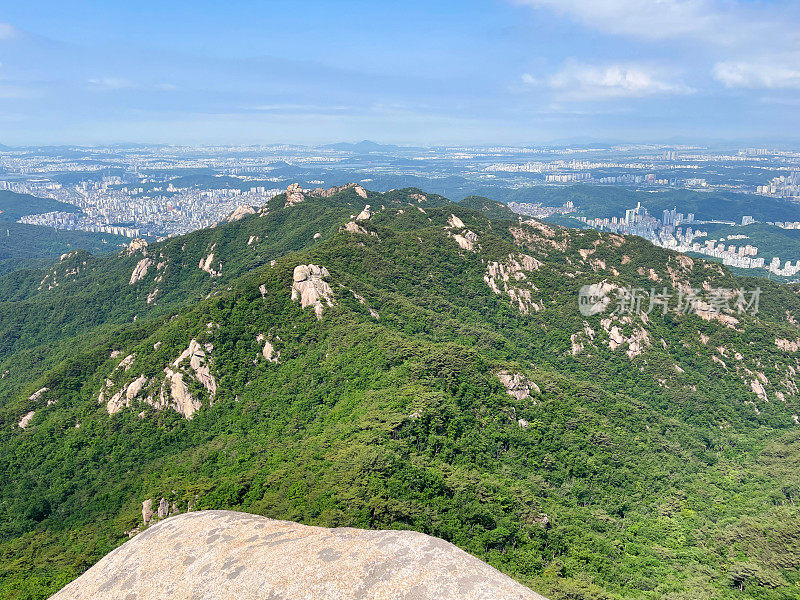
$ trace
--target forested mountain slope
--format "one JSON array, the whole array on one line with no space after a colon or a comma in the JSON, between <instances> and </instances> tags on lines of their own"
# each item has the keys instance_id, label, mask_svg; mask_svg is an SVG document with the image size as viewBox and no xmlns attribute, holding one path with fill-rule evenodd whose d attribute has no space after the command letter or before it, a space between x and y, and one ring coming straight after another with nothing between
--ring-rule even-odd
<instances>
[{"instance_id":1,"label":"forested mountain slope","mask_svg":"<svg viewBox=\"0 0 800 600\"><path fill-rule=\"evenodd\" d=\"M98 253L116 250L126 238L117 235L68 230L60 230L40 225L31 225L16 222L22 216L56 211L80 213L80 209L76 206L48 198L41 198L0 189L0 275L22 268L34 268L49 264L54 258L79 248L83 248Z\"/></svg>"},{"instance_id":2,"label":"forested mountain slope","mask_svg":"<svg viewBox=\"0 0 800 600\"><path fill-rule=\"evenodd\" d=\"M539 223L496 220L416 189L377 194L351 186L309 194L293 188L259 212L158 244L135 244L119 256L75 255L44 271L18 272L0 279L0 544L0 593L8 598L44 598L126 539L167 514L205 508L231 508L315 525L413 529L449 540L551 598L795 598L799 593L800 523L795 505L800 489L800 405L797 394L800 302L793 287L732 277L723 267L656 248L640 239L564 229ZM719 314L705 302L688 311L581 314L577 293L586 284L613 297L617 289L750 290L761 285L759 310L737 310L734 291Z\"/></svg>"}]
</instances>

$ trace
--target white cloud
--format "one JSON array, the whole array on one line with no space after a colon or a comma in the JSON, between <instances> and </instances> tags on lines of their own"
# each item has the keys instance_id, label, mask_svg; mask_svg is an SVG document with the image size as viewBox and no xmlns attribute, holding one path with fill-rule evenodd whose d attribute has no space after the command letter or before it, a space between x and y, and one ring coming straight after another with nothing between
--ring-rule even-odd
<instances>
[{"instance_id":1,"label":"white cloud","mask_svg":"<svg viewBox=\"0 0 800 600\"><path fill-rule=\"evenodd\" d=\"M536 8L548 9L609 33L627 35L634 37L653 37L657 39L680 36L695 32L708 17L707 10L702 6L709 3L703 0L663 0L659 1L647 0L515 0L520 4L529 5Z\"/></svg>"},{"instance_id":2,"label":"white cloud","mask_svg":"<svg viewBox=\"0 0 800 600\"><path fill-rule=\"evenodd\" d=\"M106 77L102 78L92 78L88 79L91 89L98 91L112 91L135 87L134 83L126 79L114 77Z\"/></svg>"},{"instance_id":3,"label":"white cloud","mask_svg":"<svg viewBox=\"0 0 800 600\"><path fill-rule=\"evenodd\" d=\"M786 42L796 38L792 27L788 27L780 3L769 9L756 5L734 0L725 1L717 0L511 0L518 4L549 10L577 21L591 28L612 34L647 40L663 40L677 38L694 38L701 42L728 45L740 43L747 40L763 44L773 42L777 36Z\"/></svg>"},{"instance_id":4,"label":"white cloud","mask_svg":"<svg viewBox=\"0 0 800 600\"><path fill-rule=\"evenodd\" d=\"M713 73L715 78L729 88L772 89L800 89L800 62L787 60L782 64L780 58L767 61L747 62L721 62L715 65Z\"/></svg>"},{"instance_id":5,"label":"white cloud","mask_svg":"<svg viewBox=\"0 0 800 600\"><path fill-rule=\"evenodd\" d=\"M624 64L591 65L570 61L558 72L548 78L546 83L562 100L594 100L661 95L684 94L692 93L694 90L680 81L671 80L668 75L658 68L646 65Z\"/></svg>"},{"instance_id":6,"label":"white cloud","mask_svg":"<svg viewBox=\"0 0 800 600\"><path fill-rule=\"evenodd\" d=\"M248 110L252 110L262 112L281 112L298 113L315 112L313 113L326 112L345 111L351 108L347 106L301 104L295 104L287 103L285 104L272 104L251 106Z\"/></svg>"},{"instance_id":7,"label":"white cloud","mask_svg":"<svg viewBox=\"0 0 800 600\"><path fill-rule=\"evenodd\" d=\"M90 90L106 92L123 90L128 89L135 89L147 91L170 92L176 91L180 89L177 85L167 82L148 84L138 83L124 78L116 77L105 77L101 78L91 78L87 80Z\"/></svg>"},{"instance_id":8,"label":"white cloud","mask_svg":"<svg viewBox=\"0 0 800 600\"><path fill-rule=\"evenodd\" d=\"M509 0L517 4L549 11L601 32L648 42L689 41L701 46L714 64L711 75L728 88L774 89L797 89L800 85L800 36L797 29L799 3L795 0L774 0L768 4L743 0ZM635 88L640 78L631 73L633 81L615 87ZM685 64L690 69L695 65Z\"/></svg>"}]
</instances>

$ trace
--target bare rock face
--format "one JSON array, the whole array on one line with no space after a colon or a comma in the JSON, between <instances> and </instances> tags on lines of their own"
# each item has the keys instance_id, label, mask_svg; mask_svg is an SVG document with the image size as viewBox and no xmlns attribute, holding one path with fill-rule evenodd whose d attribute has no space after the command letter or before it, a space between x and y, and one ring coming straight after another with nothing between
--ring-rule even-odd
<instances>
[{"instance_id":1,"label":"bare rock face","mask_svg":"<svg viewBox=\"0 0 800 600\"><path fill-rule=\"evenodd\" d=\"M161 498L159 505L157 514L159 519L165 518L169 513L169 503L165 498Z\"/></svg>"},{"instance_id":2,"label":"bare rock face","mask_svg":"<svg viewBox=\"0 0 800 600\"><path fill-rule=\"evenodd\" d=\"M370 235L376 237L378 237L377 233L373 231L369 231L355 221L349 221L340 227L339 231L345 231L351 233L365 235Z\"/></svg>"},{"instance_id":3,"label":"bare rock face","mask_svg":"<svg viewBox=\"0 0 800 600\"><path fill-rule=\"evenodd\" d=\"M453 237L462 249L472 251L474 250L474 245L479 239L477 235L473 232L469 230L465 230L464 234L454 234Z\"/></svg>"},{"instance_id":4,"label":"bare rock face","mask_svg":"<svg viewBox=\"0 0 800 600\"><path fill-rule=\"evenodd\" d=\"M465 226L463 222L460 218L453 214L451 214L448 220L448 226L455 228L464 228Z\"/></svg>"},{"instance_id":5,"label":"bare rock face","mask_svg":"<svg viewBox=\"0 0 800 600\"><path fill-rule=\"evenodd\" d=\"M311 195L325 198L329 198L338 193L348 189L353 189L359 197L366 199L368 195L366 190L363 187L356 183L349 183L342 186L335 186L327 189L321 188L317 188L311 191Z\"/></svg>"},{"instance_id":6,"label":"bare rock face","mask_svg":"<svg viewBox=\"0 0 800 600\"><path fill-rule=\"evenodd\" d=\"M51 600L191 600L195 599L278 600L384 600L546 600L485 563L448 543L420 533L405 531L370 531L347 528L331 529L307 526L231 511L201 511L170 517L152 526L109 554L80 577L52 596Z\"/></svg>"},{"instance_id":7,"label":"bare rock face","mask_svg":"<svg viewBox=\"0 0 800 600\"><path fill-rule=\"evenodd\" d=\"M304 192L301 187L298 183L293 183L287 187L286 194L286 201L284 206L287 207L293 206L302 202L305 198Z\"/></svg>"},{"instance_id":8,"label":"bare rock face","mask_svg":"<svg viewBox=\"0 0 800 600\"><path fill-rule=\"evenodd\" d=\"M751 381L751 387L752 391L757 397L763 401L768 401L767 395L764 387L761 382L756 379Z\"/></svg>"},{"instance_id":9,"label":"bare rock face","mask_svg":"<svg viewBox=\"0 0 800 600\"><path fill-rule=\"evenodd\" d=\"M153 515L153 508L152 510L153 501L152 499L148 499L142 502L142 512L143 522L145 527L149 524L152 519Z\"/></svg>"},{"instance_id":10,"label":"bare rock face","mask_svg":"<svg viewBox=\"0 0 800 600\"><path fill-rule=\"evenodd\" d=\"M262 352L263 357L270 362L278 363L280 359L280 351L276 351L272 343L268 340L266 340Z\"/></svg>"},{"instance_id":11,"label":"bare rock face","mask_svg":"<svg viewBox=\"0 0 800 600\"><path fill-rule=\"evenodd\" d=\"M206 350L209 353L214 347L209 344L204 347L199 344L196 339L192 339L188 347L172 364L176 367L180 366L182 362L188 358L190 367L194 372L197 379L208 391L212 401L216 393L217 387L216 381L210 371L210 367L208 363Z\"/></svg>"},{"instance_id":12,"label":"bare rock face","mask_svg":"<svg viewBox=\"0 0 800 600\"><path fill-rule=\"evenodd\" d=\"M35 411L31 410L22 417L18 423L18 427L24 429L29 425L35 414Z\"/></svg>"},{"instance_id":13,"label":"bare rock face","mask_svg":"<svg viewBox=\"0 0 800 600\"><path fill-rule=\"evenodd\" d=\"M50 390L48 389L50 388L44 387L35 392L29 397L29 401L33 401L33 402L37 401L41 398L43 394Z\"/></svg>"},{"instance_id":14,"label":"bare rock face","mask_svg":"<svg viewBox=\"0 0 800 600\"><path fill-rule=\"evenodd\" d=\"M368 203L363 210L356 216L356 221L360 221L369 220L372 215L371 207Z\"/></svg>"},{"instance_id":15,"label":"bare rock face","mask_svg":"<svg viewBox=\"0 0 800 600\"><path fill-rule=\"evenodd\" d=\"M200 409L202 405L199 400L192 396L186 384L183 379L183 373L177 372L173 372L170 368L165 368L165 384L162 388L162 393L158 405L160 408L168 404L166 395L164 393L165 386L169 385L169 395L172 400L172 407L187 419L191 419L196 411Z\"/></svg>"},{"instance_id":16,"label":"bare rock face","mask_svg":"<svg viewBox=\"0 0 800 600\"><path fill-rule=\"evenodd\" d=\"M529 314L531 310L538 312L544 308L543 302L534 300L532 292L538 290L531 284L522 284L528 279L527 272L538 270L542 264L534 258L525 254L513 255L509 254L508 261L503 263L497 262L489 262L483 279L496 294L507 294L511 301L512 305L516 306L522 314Z\"/></svg>"},{"instance_id":17,"label":"bare rock face","mask_svg":"<svg viewBox=\"0 0 800 600\"><path fill-rule=\"evenodd\" d=\"M186 349L164 369L165 376L159 390L157 378L150 379L143 374L130 381L127 377L117 383L107 378L99 393L98 402L106 405L107 412L112 415L132 406L133 400L138 399L158 410L172 408L189 420L202 406L202 401L191 394L187 382L193 380L205 387L208 392L209 399L213 403L217 390L217 382L211 370L213 345L209 343L202 345L193 338ZM122 369L127 372L132 368L135 362L135 355L131 354L124 358L115 368L111 375ZM160 342L153 346L158 348Z\"/></svg>"},{"instance_id":18,"label":"bare rock face","mask_svg":"<svg viewBox=\"0 0 800 600\"><path fill-rule=\"evenodd\" d=\"M215 256L213 252L210 252L207 256L204 261L201 257L199 264L199 268L204 271L208 273L212 277L217 277L221 275L221 269L213 269L212 266Z\"/></svg>"},{"instance_id":19,"label":"bare rock face","mask_svg":"<svg viewBox=\"0 0 800 600\"><path fill-rule=\"evenodd\" d=\"M106 403L105 396L106 389L101 389L99 396L99 403L105 402L108 414L111 415L119 412L124 408L130 406L132 400L137 397L139 393L147 382L147 379L143 374L127 386L123 386L119 391L111 396ZM106 388L114 384L109 380L106 384Z\"/></svg>"},{"instance_id":20,"label":"bare rock face","mask_svg":"<svg viewBox=\"0 0 800 600\"><path fill-rule=\"evenodd\" d=\"M144 255L148 254L147 253L147 249L148 245L145 239L139 238L134 238L130 243L122 252L121 255L129 256L141 250Z\"/></svg>"},{"instance_id":21,"label":"bare rock face","mask_svg":"<svg viewBox=\"0 0 800 600\"><path fill-rule=\"evenodd\" d=\"M143 258L138 262L136 266L132 272L129 284L132 285L143 279L146 275L150 266L154 264L152 260L148 258Z\"/></svg>"},{"instance_id":22,"label":"bare rock face","mask_svg":"<svg viewBox=\"0 0 800 600\"><path fill-rule=\"evenodd\" d=\"M144 385L147 381L146 377L142 375L127 386L123 387L106 400L106 392L113 384L112 380L107 380L105 386L101 390L99 394L98 400L101 404L105 403L108 414L111 415L120 412L124 407L129 407L132 399L136 397Z\"/></svg>"},{"instance_id":23,"label":"bare rock face","mask_svg":"<svg viewBox=\"0 0 800 600\"><path fill-rule=\"evenodd\" d=\"M231 223L239 220L248 215L252 215L256 213L253 207L245 204L237 207L227 218L227 222Z\"/></svg>"},{"instance_id":24,"label":"bare rock face","mask_svg":"<svg viewBox=\"0 0 800 600\"><path fill-rule=\"evenodd\" d=\"M514 397L518 400L522 400L530 397L532 391L537 394L541 392L538 386L533 382L523 375L518 373L511 373L507 371L501 371L496 375L506 389L508 394Z\"/></svg>"},{"instance_id":25,"label":"bare rock face","mask_svg":"<svg viewBox=\"0 0 800 600\"><path fill-rule=\"evenodd\" d=\"M326 268L311 264L307 265L299 265L294 268L291 300L300 300L302 307L312 306L318 319L321 319L325 303L328 307L333 307L333 291L325 279L330 276Z\"/></svg>"},{"instance_id":26,"label":"bare rock face","mask_svg":"<svg viewBox=\"0 0 800 600\"><path fill-rule=\"evenodd\" d=\"M776 338L775 343L777 347L786 352L797 352L800 348L800 343L795 340L782 339Z\"/></svg>"}]
</instances>

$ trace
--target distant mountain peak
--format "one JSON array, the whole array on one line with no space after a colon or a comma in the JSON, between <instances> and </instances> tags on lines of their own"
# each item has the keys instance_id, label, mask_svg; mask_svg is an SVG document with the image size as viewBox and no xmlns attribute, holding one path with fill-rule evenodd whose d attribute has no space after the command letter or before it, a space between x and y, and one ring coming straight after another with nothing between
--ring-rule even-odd
<instances>
[{"instance_id":1,"label":"distant mountain peak","mask_svg":"<svg viewBox=\"0 0 800 600\"><path fill-rule=\"evenodd\" d=\"M356 143L343 142L327 145L322 147L345 151L350 151L358 153L368 153L378 151L386 151L398 149L399 147L395 145L385 145L369 140L363 140Z\"/></svg>"}]
</instances>

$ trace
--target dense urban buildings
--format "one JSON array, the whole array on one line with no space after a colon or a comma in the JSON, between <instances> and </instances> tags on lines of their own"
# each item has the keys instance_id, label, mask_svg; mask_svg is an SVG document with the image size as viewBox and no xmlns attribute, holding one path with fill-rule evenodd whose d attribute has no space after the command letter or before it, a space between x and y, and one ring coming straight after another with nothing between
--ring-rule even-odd
<instances>
[{"instance_id":1,"label":"dense urban buildings","mask_svg":"<svg viewBox=\"0 0 800 600\"><path fill-rule=\"evenodd\" d=\"M140 146L0 149L0 189L58 200L72 206L62 210L23 216L19 222L61 229L161 239L215 224L242 205L260 207L294 181L307 189L356 181L367 188L382 190L410 186L423 187L457 200L473 193L505 201L517 214L539 218L571 218L576 225L641 236L663 247L710 256L736 268L767 269L776 275L791 277L799 271L800 254L759 253L758 243L745 242L746 233L713 234L707 226L743 227L762 224L776 230L798 229L798 221L756 219L750 214L727 215L723 221L704 215L701 201L695 214L678 206L651 214L641 206L632 206L614 217L580 209L570 198L528 202L530 190L581 185L614 187L640 191L685 190L700 193L747 193L756 204L764 197L800 202L800 152L783 149L678 147L654 145L599 146L402 147L363 142L315 147L284 145L228 147Z\"/></svg>"}]
</instances>

